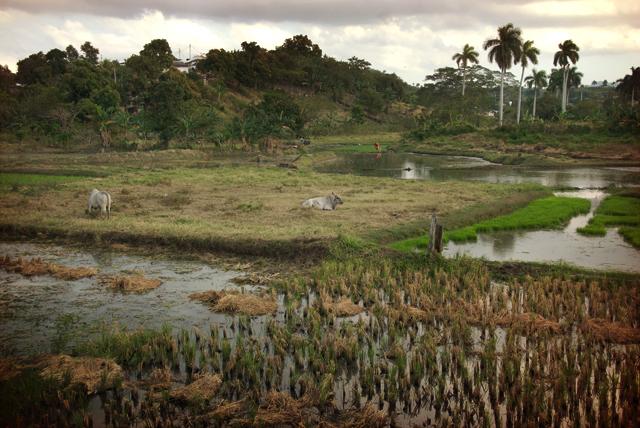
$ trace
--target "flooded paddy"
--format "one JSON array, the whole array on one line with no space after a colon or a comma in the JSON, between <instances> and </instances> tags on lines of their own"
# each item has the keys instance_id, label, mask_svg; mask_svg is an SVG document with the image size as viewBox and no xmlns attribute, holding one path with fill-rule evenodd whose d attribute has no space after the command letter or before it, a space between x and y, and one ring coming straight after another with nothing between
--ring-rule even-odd
<instances>
[{"instance_id":1,"label":"flooded paddy","mask_svg":"<svg viewBox=\"0 0 640 428\"><path fill-rule=\"evenodd\" d=\"M561 230L513 231L503 231L487 233L479 233L477 241L473 242L457 243L451 241L446 244L443 253L447 256L454 256L460 254L500 261L511 260L543 262L565 262L579 267L630 272L640 272L640 250L625 242L615 227L608 228L605 237L585 236L577 233L577 229L586 225L601 202L607 195L603 191L584 190L573 192L557 192L556 195L588 198L591 202L590 213L572 218L568 225Z\"/></svg>"},{"instance_id":2,"label":"flooded paddy","mask_svg":"<svg viewBox=\"0 0 640 428\"><path fill-rule=\"evenodd\" d=\"M117 293L99 286L95 278L62 282L46 276L27 278L0 272L3 314L0 324L2 340L12 347L0 349L0 354L46 352L59 332L60 319L73 316L69 325L76 341L62 346L67 352L111 357L123 367L125 380L85 399L69 399L76 413L58 414L45 407L46 420L54 423L80 416L95 426L147 425L157 420L176 426L244 425L321 424L360 426L436 426L483 425L504 427L535 421L543 425L564 425L580 420L589 422L637 420L640 315L636 300L638 285L544 277L494 283L483 264L472 259L424 263L424 257L405 256L398 264L390 260L345 260L323 264L310 278L290 278L272 287L278 306L274 314L253 317L219 313L187 298L191 292L239 288L229 281L240 272L223 272L197 262L179 262L99 251L90 253L58 246L4 243L0 249L12 256L35 256L61 264L95 267L102 273L144 271L145 276L162 279L163 284L145 294ZM113 321L130 329L92 335L92 324ZM142 333L138 327L154 328L157 333Z\"/></svg>"},{"instance_id":3,"label":"flooded paddy","mask_svg":"<svg viewBox=\"0 0 640 428\"><path fill-rule=\"evenodd\" d=\"M362 153L348 153L338 154L338 159L334 162L317 167L318 171L409 179L415 179L445 181L450 180L467 180L494 183L536 183L552 187L566 187L587 189L602 188L610 186L640 186L640 167L576 167L554 168L524 167L501 165L474 157L385 152L380 154Z\"/></svg>"},{"instance_id":4,"label":"flooded paddy","mask_svg":"<svg viewBox=\"0 0 640 428\"><path fill-rule=\"evenodd\" d=\"M203 305L190 299L189 294L206 290L239 289L237 285L230 282L231 278L242 276L241 272L217 270L201 263L126 255L104 250L85 251L58 246L15 243L0 243L0 254L30 258L39 257L65 266L97 268L101 275L119 275L123 273L143 273L148 277L162 280L162 285L144 294L117 292L100 283L99 278L86 278L73 281L65 281L49 275L26 277L0 270L0 354L26 354L50 351L51 341L60 327L73 328L74 337L82 339L100 330L101 326L116 323L126 329L160 329L164 323L179 328L208 328L211 322L225 322L224 317L212 313Z\"/></svg>"}]
</instances>

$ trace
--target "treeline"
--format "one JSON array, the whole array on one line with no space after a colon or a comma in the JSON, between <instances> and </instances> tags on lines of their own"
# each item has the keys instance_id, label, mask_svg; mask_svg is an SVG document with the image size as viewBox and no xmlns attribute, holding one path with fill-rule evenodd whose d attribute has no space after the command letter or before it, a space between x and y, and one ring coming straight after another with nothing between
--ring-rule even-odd
<instances>
[{"instance_id":1,"label":"treeline","mask_svg":"<svg viewBox=\"0 0 640 428\"><path fill-rule=\"evenodd\" d=\"M448 67L440 68L425 78L425 82L416 93L416 102L430 108L430 113L419 127L412 133L415 138L421 138L438 133L460 133L486 126L494 126L496 117L499 125L520 125L523 120L527 123L546 121L589 121L616 131L640 131L640 112L633 97L640 91L640 70L632 67L632 73L617 81L616 87L583 87L582 82L583 75L575 65L580 58L578 46L570 39L559 44L553 58L554 69L549 72L532 68L529 75L525 76L528 67L537 64L540 53L532 40L523 40L521 29L510 23L498 28L496 37L487 39L483 45L490 63L495 63L500 71L492 71L480 65L479 54L472 45L465 44L461 51L452 56L458 68ZM519 81L509 70L519 65Z\"/></svg>"},{"instance_id":2,"label":"treeline","mask_svg":"<svg viewBox=\"0 0 640 428\"><path fill-rule=\"evenodd\" d=\"M147 145L165 147L173 140L184 142L204 141L222 145L231 140L253 145L268 137L296 137L304 134L306 125L312 118L291 94L324 96L349 113L344 121L361 122L384 112L392 102L406 97L409 86L396 75L371 69L368 61L354 57L346 61L340 61L322 54L321 49L306 36L298 34L272 50L264 49L254 42L243 42L239 50L212 49L186 74L172 66L176 59L166 39L152 40L137 54L131 56L122 63L111 60L100 60L99 50L87 41L79 50L72 46L33 54L18 62L17 73L13 74L7 67L0 67L0 129L17 138L46 139L60 144L96 138L103 147L137 148ZM227 95L239 94L231 104L225 102Z\"/></svg>"}]
</instances>

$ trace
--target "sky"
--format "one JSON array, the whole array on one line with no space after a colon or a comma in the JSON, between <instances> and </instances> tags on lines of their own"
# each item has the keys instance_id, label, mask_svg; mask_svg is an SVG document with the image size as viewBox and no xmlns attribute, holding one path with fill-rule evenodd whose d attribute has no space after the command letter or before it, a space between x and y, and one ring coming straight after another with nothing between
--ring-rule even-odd
<instances>
[{"instance_id":1,"label":"sky","mask_svg":"<svg viewBox=\"0 0 640 428\"><path fill-rule=\"evenodd\" d=\"M640 0L571 0L549 1L514 0L181 0L0 0L0 63L16 71L16 61L36 52L73 45L77 47L90 40L104 58L123 59L141 50L144 44L155 38L167 39L175 55L185 59L191 47L192 56L214 48L239 49L241 41L253 41L270 50L294 34L307 34L327 55L343 60L355 56L369 60L374 68L396 73L410 84L420 83L438 67L456 66L450 58L468 42L480 53L480 64L495 69L482 49L482 43L496 34L497 27L510 22L521 28L523 40L532 40L541 51L539 68L549 70L558 44L570 38L580 47L579 69L584 73L583 83L606 80L613 81L628 73L631 66L640 66ZM513 72L519 77L520 69L514 67Z\"/></svg>"}]
</instances>

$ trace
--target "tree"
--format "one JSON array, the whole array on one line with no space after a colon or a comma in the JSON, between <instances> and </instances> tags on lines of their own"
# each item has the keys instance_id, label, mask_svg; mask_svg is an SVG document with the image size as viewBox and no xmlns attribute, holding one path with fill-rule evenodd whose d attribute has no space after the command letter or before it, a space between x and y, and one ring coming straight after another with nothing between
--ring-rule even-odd
<instances>
[{"instance_id":1,"label":"tree","mask_svg":"<svg viewBox=\"0 0 640 428\"><path fill-rule=\"evenodd\" d=\"M583 73L578 71L576 66L570 68L567 74L567 104L570 98L569 95L570 90L572 87L577 88L581 85L582 81Z\"/></svg>"},{"instance_id":2,"label":"tree","mask_svg":"<svg viewBox=\"0 0 640 428\"><path fill-rule=\"evenodd\" d=\"M322 51L317 44L315 44L305 35L300 34L293 37L285 40L282 46L278 47L277 50L282 50L286 51L295 55L310 56L320 58L322 55Z\"/></svg>"},{"instance_id":3,"label":"tree","mask_svg":"<svg viewBox=\"0 0 640 428\"><path fill-rule=\"evenodd\" d=\"M636 95L640 93L640 67L631 67L631 74L626 75L621 79L618 80L618 84L615 88L624 95L630 97L631 107L634 107L635 103Z\"/></svg>"},{"instance_id":4,"label":"tree","mask_svg":"<svg viewBox=\"0 0 640 428\"><path fill-rule=\"evenodd\" d=\"M30 85L36 83L44 83L51 77L51 68L44 53L39 51L38 53L32 54L28 57L21 60L17 63L18 68L16 77L18 82L25 85Z\"/></svg>"},{"instance_id":5,"label":"tree","mask_svg":"<svg viewBox=\"0 0 640 428\"><path fill-rule=\"evenodd\" d=\"M563 72L562 101L562 113L566 113L567 97L567 91L568 75L571 64L575 64L579 59L579 47L571 40L566 40L559 44L559 50L555 53L553 62L555 66L561 65L560 66Z\"/></svg>"},{"instance_id":6,"label":"tree","mask_svg":"<svg viewBox=\"0 0 640 428\"><path fill-rule=\"evenodd\" d=\"M520 124L521 111L522 89L523 82L525 69L529 63L536 64L538 63L538 56L540 53L539 49L533 46L533 41L527 40L522 47L522 51L520 56L519 61L522 66L521 78L520 80L518 98L516 123Z\"/></svg>"},{"instance_id":7,"label":"tree","mask_svg":"<svg viewBox=\"0 0 640 428\"><path fill-rule=\"evenodd\" d=\"M65 50L67 57L68 61L74 61L79 59L79 54L78 52L73 45L68 45Z\"/></svg>"},{"instance_id":8,"label":"tree","mask_svg":"<svg viewBox=\"0 0 640 428\"><path fill-rule=\"evenodd\" d=\"M552 69L548 77L549 81L547 90L554 92L556 98L557 98L562 89L563 79L563 71L560 69Z\"/></svg>"},{"instance_id":9,"label":"tree","mask_svg":"<svg viewBox=\"0 0 640 428\"><path fill-rule=\"evenodd\" d=\"M534 91L534 96L532 114L533 119L535 120L536 114L537 94L538 88L544 88L548 84L546 71L542 70L538 71L534 68L531 73L525 80L530 89L533 85Z\"/></svg>"},{"instance_id":10,"label":"tree","mask_svg":"<svg viewBox=\"0 0 640 428\"><path fill-rule=\"evenodd\" d=\"M488 39L483 46L484 50L489 50L488 57L490 62L496 62L500 69L501 74L500 85L499 116L499 125L503 125L504 80L505 75L508 69L516 62L520 60L522 48L521 30L510 23L498 28L498 37L493 39Z\"/></svg>"},{"instance_id":11,"label":"tree","mask_svg":"<svg viewBox=\"0 0 640 428\"><path fill-rule=\"evenodd\" d=\"M7 66L0 66L0 91L8 92L12 90L15 84L15 76Z\"/></svg>"},{"instance_id":12,"label":"tree","mask_svg":"<svg viewBox=\"0 0 640 428\"><path fill-rule=\"evenodd\" d=\"M48 64L49 64L51 71L54 76L63 74L65 72L67 63L67 53L59 49L51 49L45 56Z\"/></svg>"},{"instance_id":13,"label":"tree","mask_svg":"<svg viewBox=\"0 0 640 428\"><path fill-rule=\"evenodd\" d=\"M158 74L172 66L174 59L170 46L165 39L155 39L146 44L140 52L140 56L141 56L149 60L155 67L159 71Z\"/></svg>"},{"instance_id":14,"label":"tree","mask_svg":"<svg viewBox=\"0 0 640 428\"><path fill-rule=\"evenodd\" d=\"M349 67L356 70L362 71L370 69L371 63L363 59L361 59L355 56L354 56L348 59L348 61Z\"/></svg>"},{"instance_id":15,"label":"tree","mask_svg":"<svg viewBox=\"0 0 640 428\"><path fill-rule=\"evenodd\" d=\"M98 63L99 55L99 50L93 46L88 40L80 48L83 53L83 58L89 62L95 65Z\"/></svg>"},{"instance_id":16,"label":"tree","mask_svg":"<svg viewBox=\"0 0 640 428\"><path fill-rule=\"evenodd\" d=\"M462 72L462 96L464 97L465 93L466 81L466 70L469 63L478 64L478 54L473 47L466 43L463 48L461 53L457 53L453 55L452 60L454 60Z\"/></svg>"}]
</instances>

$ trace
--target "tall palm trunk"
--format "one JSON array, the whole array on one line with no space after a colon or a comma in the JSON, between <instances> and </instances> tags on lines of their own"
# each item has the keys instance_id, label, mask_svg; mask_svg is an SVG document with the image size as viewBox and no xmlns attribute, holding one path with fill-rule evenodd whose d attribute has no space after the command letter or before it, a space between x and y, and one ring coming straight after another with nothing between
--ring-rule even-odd
<instances>
[{"instance_id":1,"label":"tall palm trunk","mask_svg":"<svg viewBox=\"0 0 640 428\"><path fill-rule=\"evenodd\" d=\"M504 90L503 92L504 87L503 82L504 84L504 77L506 70L502 70L500 84L500 89L499 110L499 124L501 128L503 125L503 110Z\"/></svg>"},{"instance_id":2,"label":"tall palm trunk","mask_svg":"<svg viewBox=\"0 0 640 428\"><path fill-rule=\"evenodd\" d=\"M631 107L633 108L635 104L635 100L634 97L635 93L635 89L636 88L632 87L631 98Z\"/></svg>"},{"instance_id":3,"label":"tall palm trunk","mask_svg":"<svg viewBox=\"0 0 640 428\"><path fill-rule=\"evenodd\" d=\"M465 93L466 81L466 67L463 67L462 70L463 77L462 86L462 95L464 98Z\"/></svg>"},{"instance_id":4,"label":"tall palm trunk","mask_svg":"<svg viewBox=\"0 0 640 428\"><path fill-rule=\"evenodd\" d=\"M563 75L562 99L562 113L566 113L567 101L567 89L568 71L570 70L566 66Z\"/></svg>"},{"instance_id":5,"label":"tall palm trunk","mask_svg":"<svg viewBox=\"0 0 640 428\"><path fill-rule=\"evenodd\" d=\"M526 68L522 67L521 79L520 82L518 98L517 113L517 124L520 124L521 108L522 90L522 86L524 77L524 73L525 69Z\"/></svg>"},{"instance_id":6,"label":"tall palm trunk","mask_svg":"<svg viewBox=\"0 0 640 428\"><path fill-rule=\"evenodd\" d=\"M537 86L534 86L534 93L533 108L532 114L533 116L534 121L536 117L536 110L537 92Z\"/></svg>"}]
</instances>

